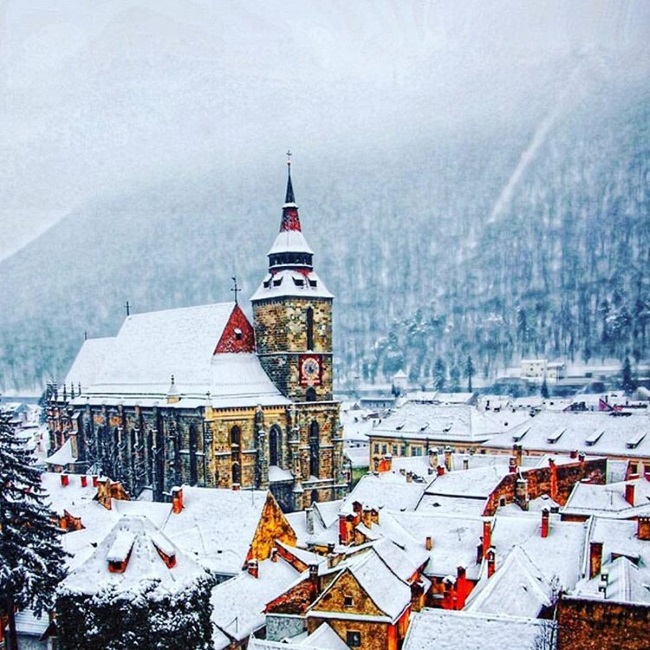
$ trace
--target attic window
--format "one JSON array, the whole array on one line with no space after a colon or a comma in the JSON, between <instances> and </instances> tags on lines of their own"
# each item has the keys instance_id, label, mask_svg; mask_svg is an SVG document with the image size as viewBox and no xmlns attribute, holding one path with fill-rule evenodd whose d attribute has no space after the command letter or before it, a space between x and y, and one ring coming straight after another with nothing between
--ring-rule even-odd
<instances>
[{"instance_id":1,"label":"attic window","mask_svg":"<svg viewBox=\"0 0 650 650\"><path fill-rule=\"evenodd\" d=\"M309 282L309 286L313 288L317 287L317 280L313 279L309 279L308 282Z\"/></svg>"},{"instance_id":2,"label":"attic window","mask_svg":"<svg viewBox=\"0 0 650 650\"><path fill-rule=\"evenodd\" d=\"M350 648L357 647L361 647L361 632L357 631L346 631L346 643Z\"/></svg>"},{"instance_id":3,"label":"attic window","mask_svg":"<svg viewBox=\"0 0 650 650\"><path fill-rule=\"evenodd\" d=\"M646 432L643 431L636 434L629 439L626 443L626 447L629 449L635 449L642 441L646 437Z\"/></svg>"},{"instance_id":4,"label":"attic window","mask_svg":"<svg viewBox=\"0 0 650 650\"><path fill-rule=\"evenodd\" d=\"M349 608L353 606L353 597L350 595L344 595L344 607Z\"/></svg>"},{"instance_id":5,"label":"attic window","mask_svg":"<svg viewBox=\"0 0 650 650\"><path fill-rule=\"evenodd\" d=\"M272 283L274 287L277 287L281 285L283 278L284 277L281 277L274 279Z\"/></svg>"},{"instance_id":6,"label":"attic window","mask_svg":"<svg viewBox=\"0 0 650 650\"><path fill-rule=\"evenodd\" d=\"M264 288L269 288L271 285L272 275L269 274L264 278L263 283Z\"/></svg>"},{"instance_id":7,"label":"attic window","mask_svg":"<svg viewBox=\"0 0 650 650\"><path fill-rule=\"evenodd\" d=\"M131 533L127 532L120 532L115 538L106 557L108 564L108 570L112 573L124 573L127 567L133 545L136 537Z\"/></svg>"},{"instance_id":8,"label":"attic window","mask_svg":"<svg viewBox=\"0 0 650 650\"><path fill-rule=\"evenodd\" d=\"M564 433L565 433L566 429L561 427L557 429L547 437L547 443L551 444L555 444L561 437Z\"/></svg>"},{"instance_id":9,"label":"attic window","mask_svg":"<svg viewBox=\"0 0 650 650\"><path fill-rule=\"evenodd\" d=\"M595 445L603 434L605 430L596 430L596 431L586 438L585 443L587 446L591 446Z\"/></svg>"},{"instance_id":10,"label":"attic window","mask_svg":"<svg viewBox=\"0 0 650 650\"><path fill-rule=\"evenodd\" d=\"M292 279L295 285L295 286L302 287L304 286L304 279L300 277L292 276Z\"/></svg>"},{"instance_id":11,"label":"attic window","mask_svg":"<svg viewBox=\"0 0 650 650\"><path fill-rule=\"evenodd\" d=\"M517 442L521 441L528 432L530 428L526 428L522 431L512 436L513 442Z\"/></svg>"},{"instance_id":12,"label":"attic window","mask_svg":"<svg viewBox=\"0 0 650 650\"><path fill-rule=\"evenodd\" d=\"M242 340L243 336L243 333L241 329L239 328L235 328L234 332L235 334L235 339L238 340Z\"/></svg>"}]
</instances>

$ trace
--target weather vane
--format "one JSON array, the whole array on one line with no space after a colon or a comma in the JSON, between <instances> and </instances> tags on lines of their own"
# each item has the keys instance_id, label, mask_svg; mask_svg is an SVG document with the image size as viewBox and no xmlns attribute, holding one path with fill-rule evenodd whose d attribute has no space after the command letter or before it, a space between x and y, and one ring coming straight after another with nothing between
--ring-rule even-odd
<instances>
[{"instance_id":1,"label":"weather vane","mask_svg":"<svg viewBox=\"0 0 650 650\"><path fill-rule=\"evenodd\" d=\"M235 303L238 304L238 300L237 296L240 289L238 286L236 276L232 276L232 280L234 284L233 288L231 288L231 292L234 292L235 296Z\"/></svg>"}]
</instances>

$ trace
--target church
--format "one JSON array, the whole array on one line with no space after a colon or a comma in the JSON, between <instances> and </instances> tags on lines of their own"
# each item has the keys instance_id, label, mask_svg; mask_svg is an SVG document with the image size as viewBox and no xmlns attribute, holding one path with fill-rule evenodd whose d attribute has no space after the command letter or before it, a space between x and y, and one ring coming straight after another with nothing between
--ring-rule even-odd
<instances>
[{"instance_id":1,"label":"church","mask_svg":"<svg viewBox=\"0 0 650 650\"><path fill-rule=\"evenodd\" d=\"M314 502L341 498L348 490L349 473L343 456L343 438L339 415L340 404L333 399L332 314L333 297L313 267L313 252L303 234L294 194L289 160L286 194L279 232L268 254L268 272L251 298L253 318L252 325L237 302L216 304L128 315L116 337L85 340L62 386L51 390L47 413L53 454L46 462L82 472L100 473L120 482L134 498L148 488L156 500L166 500L174 486L186 484L204 487L240 489L270 489L285 511L304 509Z\"/></svg>"}]
</instances>

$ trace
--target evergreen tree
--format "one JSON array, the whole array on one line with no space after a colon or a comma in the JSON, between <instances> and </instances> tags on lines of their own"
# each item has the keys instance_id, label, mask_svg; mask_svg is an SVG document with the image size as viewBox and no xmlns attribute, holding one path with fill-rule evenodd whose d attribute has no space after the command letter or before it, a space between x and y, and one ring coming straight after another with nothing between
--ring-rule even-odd
<instances>
[{"instance_id":1,"label":"evergreen tree","mask_svg":"<svg viewBox=\"0 0 650 650\"><path fill-rule=\"evenodd\" d=\"M548 399L549 395L549 393L546 376L545 374L543 380L541 387L541 395L544 399Z\"/></svg>"},{"instance_id":2,"label":"evergreen tree","mask_svg":"<svg viewBox=\"0 0 650 650\"><path fill-rule=\"evenodd\" d=\"M450 387L452 392L460 392L460 380L461 374L460 370L457 365L453 365L450 370L450 379L451 385Z\"/></svg>"},{"instance_id":3,"label":"evergreen tree","mask_svg":"<svg viewBox=\"0 0 650 650\"><path fill-rule=\"evenodd\" d=\"M433 371L434 377L434 386L436 390L441 391L443 390L445 385L446 379L446 367L444 362L442 358L438 357L435 362Z\"/></svg>"},{"instance_id":4,"label":"evergreen tree","mask_svg":"<svg viewBox=\"0 0 650 650\"><path fill-rule=\"evenodd\" d=\"M471 355L468 355L466 360L465 367L465 375L468 379L468 392L473 392L472 383L472 378L475 373L475 370Z\"/></svg>"},{"instance_id":5,"label":"evergreen tree","mask_svg":"<svg viewBox=\"0 0 650 650\"><path fill-rule=\"evenodd\" d=\"M37 615L53 608L55 589L65 575L64 553L59 537L60 531L52 522L52 513L44 503L45 493L41 486L39 471L32 466L32 456L26 448L26 442L17 436L15 428L11 423L8 414L0 411L0 609L9 619L9 637L10 647L17 648L16 632L14 614L15 609L33 608Z\"/></svg>"},{"instance_id":6,"label":"evergreen tree","mask_svg":"<svg viewBox=\"0 0 650 650\"><path fill-rule=\"evenodd\" d=\"M636 384L632 378L632 374L630 361L628 356L626 356L623 363L622 374L621 389L625 391L625 393L630 393L636 388Z\"/></svg>"}]
</instances>

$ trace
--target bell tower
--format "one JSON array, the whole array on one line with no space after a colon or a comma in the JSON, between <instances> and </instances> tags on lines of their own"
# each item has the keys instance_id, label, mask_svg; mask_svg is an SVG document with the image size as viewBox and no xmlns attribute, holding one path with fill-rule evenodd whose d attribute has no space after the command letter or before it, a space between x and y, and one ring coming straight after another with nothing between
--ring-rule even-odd
<instances>
[{"instance_id":1,"label":"bell tower","mask_svg":"<svg viewBox=\"0 0 650 650\"><path fill-rule=\"evenodd\" d=\"M264 370L282 393L293 402L287 413L286 429L277 436L283 440L282 456L293 477L292 504L295 510L309 507L313 502L343 498L347 490L350 476L344 463L342 430L339 415L340 404L333 399L332 313L333 296L313 269L313 251L303 235L292 183L290 154L288 154L288 178L279 232L268 254L268 273L252 297L256 350Z\"/></svg>"},{"instance_id":2,"label":"bell tower","mask_svg":"<svg viewBox=\"0 0 650 650\"><path fill-rule=\"evenodd\" d=\"M253 311L257 350L262 365L269 376L284 395L295 402L332 401L332 295L313 269L313 251L303 235L291 177L291 162L289 157L287 185L279 232L268 254L268 273L251 299Z\"/></svg>"}]
</instances>

